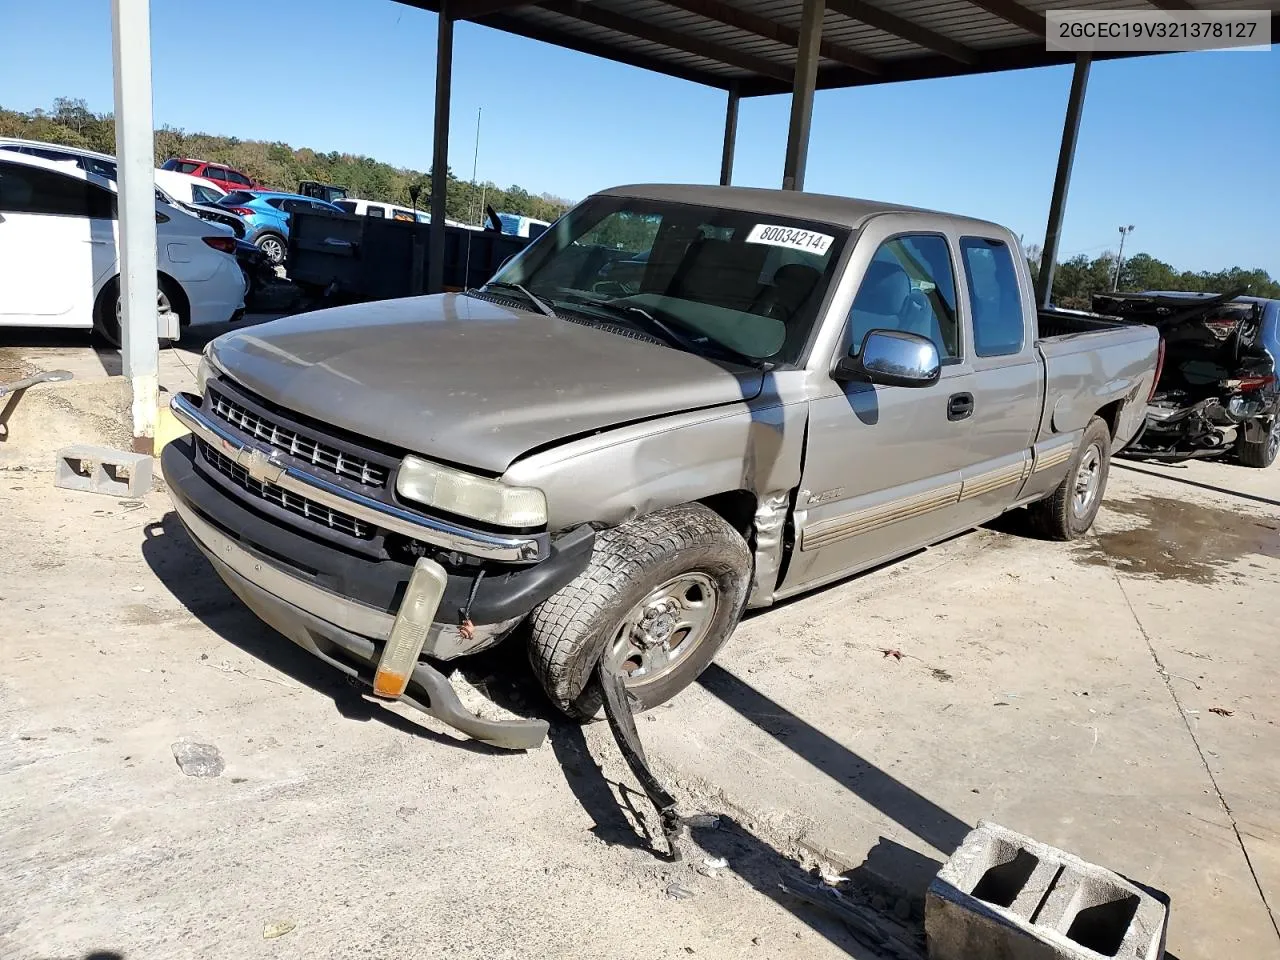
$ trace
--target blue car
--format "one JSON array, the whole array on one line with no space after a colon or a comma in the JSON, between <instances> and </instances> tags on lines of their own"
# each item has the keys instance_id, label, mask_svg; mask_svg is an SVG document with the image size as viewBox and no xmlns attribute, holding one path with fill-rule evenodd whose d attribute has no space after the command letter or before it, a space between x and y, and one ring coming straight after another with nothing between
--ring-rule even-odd
<instances>
[{"instance_id":1,"label":"blue car","mask_svg":"<svg viewBox=\"0 0 1280 960\"><path fill-rule=\"evenodd\" d=\"M342 214L342 209L325 201L296 194L253 190L255 191L234 191L221 198L217 203L243 218L246 230L244 239L256 245L274 265L281 265L287 257L290 215L299 210Z\"/></svg>"}]
</instances>

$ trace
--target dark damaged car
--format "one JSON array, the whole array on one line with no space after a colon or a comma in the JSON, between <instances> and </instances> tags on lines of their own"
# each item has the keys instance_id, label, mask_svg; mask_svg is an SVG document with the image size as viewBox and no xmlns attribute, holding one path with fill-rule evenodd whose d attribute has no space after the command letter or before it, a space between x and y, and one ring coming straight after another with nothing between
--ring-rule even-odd
<instances>
[{"instance_id":1,"label":"dark damaged car","mask_svg":"<svg viewBox=\"0 0 1280 960\"><path fill-rule=\"evenodd\" d=\"M1231 454L1243 465L1259 468L1271 466L1280 450L1280 300L1235 295L1168 292L1095 295L1094 311L1124 320L1155 326L1162 336L1163 361L1142 432L1129 447L1132 456L1171 460Z\"/></svg>"}]
</instances>

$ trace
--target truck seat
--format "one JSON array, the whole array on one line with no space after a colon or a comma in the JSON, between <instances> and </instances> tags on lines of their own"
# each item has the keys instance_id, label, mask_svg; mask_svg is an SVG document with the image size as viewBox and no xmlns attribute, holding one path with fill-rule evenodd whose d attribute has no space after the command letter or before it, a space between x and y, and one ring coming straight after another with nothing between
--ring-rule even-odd
<instances>
[{"instance_id":1,"label":"truck seat","mask_svg":"<svg viewBox=\"0 0 1280 960\"><path fill-rule=\"evenodd\" d=\"M900 264L876 260L870 263L854 301L850 314L850 346L860 349L866 334L874 329L903 329L903 315L912 293L911 283L905 269Z\"/></svg>"},{"instance_id":2,"label":"truck seat","mask_svg":"<svg viewBox=\"0 0 1280 960\"><path fill-rule=\"evenodd\" d=\"M730 241L702 237L691 245L671 282L668 295L744 311L749 310L758 290L758 281L768 249L765 245L737 244Z\"/></svg>"}]
</instances>

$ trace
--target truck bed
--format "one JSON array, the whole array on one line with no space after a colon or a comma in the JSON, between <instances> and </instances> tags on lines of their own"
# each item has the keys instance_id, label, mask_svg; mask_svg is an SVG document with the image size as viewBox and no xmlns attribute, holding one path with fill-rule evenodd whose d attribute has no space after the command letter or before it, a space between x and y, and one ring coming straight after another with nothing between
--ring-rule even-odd
<instances>
[{"instance_id":1,"label":"truck bed","mask_svg":"<svg viewBox=\"0 0 1280 960\"><path fill-rule=\"evenodd\" d=\"M1129 441L1143 423L1146 398L1153 384L1160 338L1154 327L1124 323L1088 313L1041 308L1037 313L1038 335L1036 345L1045 368L1045 390L1039 438L1083 429L1092 415L1119 402L1112 424L1117 449Z\"/></svg>"},{"instance_id":2,"label":"truck bed","mask_svg":"<svg viewBox=\"0 0 1280 960\"><path fill-rule=\"evenodd\" d=\"M1080 334L1084 334L1127 327L1131 325L1097 314L1049 308L1042 308L1037 311L1038 327L1038 340L1055 339Z\"/></svg>"}]
</instances>

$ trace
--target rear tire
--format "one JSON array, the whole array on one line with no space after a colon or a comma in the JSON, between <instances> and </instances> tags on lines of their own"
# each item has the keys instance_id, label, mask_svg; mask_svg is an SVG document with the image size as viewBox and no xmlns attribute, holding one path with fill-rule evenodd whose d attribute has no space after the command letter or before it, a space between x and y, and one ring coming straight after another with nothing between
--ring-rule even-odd
<instances>
[{"instance_id":1,"label":"rear tire","mask_svg":"<svg viewBox=\"0 0 1280 960\"><path fill-rule=\"evenodd\" d=\"M1246 439L1245 431L1241 428L1236 443L1236 453L1241 465L1253 468L1266 468L1272 465L1280 452L1280 416L1273 416L1267 433L1261 441L1251 442Z\"/></svg>"},{"instance_id":2,"label":"rear tire","mask_svg":"<svg viewBox=\"0 0 1280 960\"><path fill-rule=\"evenodd\" d=\"M1050 496L1027 507L1034 525L1047 538L1062 541L1071 541L1084 536L1092 526L1102 502L1109 473L1111 441L1110 426L1096 415L1088 423L1063 481Z\"/></svg>"},{"instance_id":3,"label":"rear tire","mask_svg":"<svg viewBox=\"0 0 1280 960\"><path fill-rule=\"evenodd\" d=\"M280 235L272 233L265 233L255 241L255 245L267 256L273 266L278 266L284 263L287 253L287 244Z\"/></svg>"},{"instance_id":4,"label":"rear tire","mask_svg":"<svg viewBox=\"0 0 1280 960\"><path fill-rule=\"evenodd\" d=\"M750 551L740 534L715 512L697 503L660 511L599 532L589 565L578 577L538 607L532 614L529 654L534 673L554 705L571 718L583 721L593 718L602 706L602 692L593 672L603 655L628 676L627 689L641 711L661 704L691 684L715 656L735 628L745 606L752 566Z\"/></svg>"},{"instance_id":5,"label":"rear tire","mask_svg":"<svg viewBox=\"0 0 1280 960\"><path fill-rule=\"evenodd\" d=\"M121 345L121 333L117 307L119 299L119 277L113 277L102 288L95 303L93 313L93 335L111 347L119 349Z\"/></svg>"},{"instance_id":6,"label":"rear tire","mask_svg":"<svg viewBox=\"0 0 1280 960\"><path fill-rule=\"evenodd\" d=\"M93 333L112 348L120 349L122 342L121 332L120 293L119 276L110 279L102 288L95 303L93 315ZM172 312L178 314L180 328L190 318L183 315L183 310L188 309L185 295L174 281L163 275L157 275L157 314Z\"/></svg>"}]
</instances>

